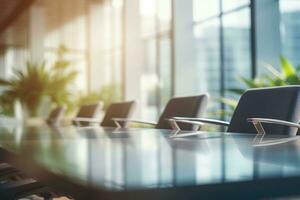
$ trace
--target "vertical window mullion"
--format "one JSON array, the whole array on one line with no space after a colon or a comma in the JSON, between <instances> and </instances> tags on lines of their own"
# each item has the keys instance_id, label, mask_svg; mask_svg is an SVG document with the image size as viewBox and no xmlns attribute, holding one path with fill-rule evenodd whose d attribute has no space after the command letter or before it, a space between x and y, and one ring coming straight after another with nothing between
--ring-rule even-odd
<instances>
[{"instance_id":1,"label":"vertical window mullion","mask_svg":"<svg viewBox=\"0 0 300 200\"><path fill-rule=\"evenodd\" d=\"M121 77L121 100L125 100L125 99L126 93L125 95L126 87L126 83L125 78L126 80L126 73L125 75L126 69L126 47L125 43L126 35L126 12L127 0L123 0L122 14L121 23L121 31L122 29L121 38L122 36L121 41L121 71L120 69Z\"/></svg>"},{"instance_id":2,"label":"vertical window mullion","mask_svg":"<svg viewBox=\"0 0 300 200\"><path fill-rule=\"evenodd\" d=\"M160 68L160 27L159 16L158 11L159 13L159 1L157 0L155 2L156 6L155 19L155 34L156 50L156 54L155 59L156 59L155 63L156 67L156 72L158 79L158 80L155 90L156 88L156 94L157 108L157 112L156 116L158 117L160 112L161 106L161 98L160 83L161 79Z\"/></svg>"},{"instance_id":3,"label":"vertical window mullion","mask_svg":"<svg viewBox=\"0 0 300 200\"><path fill-rule=\"evenodd\" d=\"M174 0L171 0L171 27L170 33L171 49L171 96L173 97L175 94L175 75L176 77L175 67L176 63L175 62L175 52L174 35L175 17L175 7Z\"/></svg>"},{"instance_id":4,"label":"vertical window mullion","mask_svg":"<svg viewBox=\"0 0 300 200\"><path fill-rule=\"evenodd\" d=\"M90 38L91 34L91 24L90 26L91 21L89 4L88 3L84 5L87 7L85 7L86 25L86 31L87 29L86 35L86 39L85 37L86 43L86 59L87 63L86 70L87 86L87 90L89 94L91 91L91 56L91 43Z\"/></svg>"},{"instance_id":5,"label":"vertical window mullion","mask_svg":"<svg viewBox=\"0 0 300 200\"><path fill-rule=\"evenodd\" d=\"M220 24L220 31L219 35L220 43L220 94L221 98L225 97L225 65L224 48L224 33L223 16L223 4L222 0L220 0L220 18L219 16ZM225 111L225 104L223 103L221 103L221 110ZM222 115L220 116L222 120L225 120L225 118L224 114L220 114Z\"/></svg>"},{"instance_id":6,"label":"vertical window mullion","mask_svg":"<svg viewBox=\"0 0 300 200\"><path fill-rule=\"evenodd\" d=\"M110 40L111 50L110 54L111 70L112 70L111 77L112 84L115 84L116 82L116 74L115 76L116 70L115 72L116 66L116 58L115 60L116 54L115 56L116 52L115 43L116 38L115 29L115 22L116 18L115 17L115 12L112 3L112 1L110 0L109 5L110 3L110 11L111 25L110 29L111 33L111 42Z\"/></svg>"},{"instance_id":7,"label":"vertical window mullion","mask_svg":"<svg viewBox=\"0 0 300 200\"><path fill-rule=\"evenodd\" d=\"M255 0L250 0L250 4L251 20L251 32L250 36L251 52L251 77L254 79L257 73L257 66L256 49L256 30L255 9Z\"/></svg>"}]
</instances>

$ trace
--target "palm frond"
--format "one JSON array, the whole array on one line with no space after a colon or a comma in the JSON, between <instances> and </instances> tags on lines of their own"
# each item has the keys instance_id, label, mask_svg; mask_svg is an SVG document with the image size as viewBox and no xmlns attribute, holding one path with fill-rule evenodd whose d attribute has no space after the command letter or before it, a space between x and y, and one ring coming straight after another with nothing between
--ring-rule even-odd
<instances>
[{"instance_id":1,"label":"palm frond","mask_svg":"<svg viewBox=\"0 0 300 200\"><path fill-rule=\"evenodd\" d=\"M244 93L246 89L236 88L231 88L227 89L227 91L232 93L240 95Z\"/></svg>"},{"instance_id":2,"label":"palm frond","mask_svg":"<svg viewBox=\"0 0 300 200\"><path fill-rule=\"evenodd\" d=\"M255 79L249 79L244 77L240 77L239 80L246 85L246 86L250 88L254 88L258 87L256 83Z\"/></svg>"},{"instance_id":3,"label":"palm frond","mask_svg":"<svg viewBox=\"0 0 300 200\"><path fill-rule=\"evenodd\" d=\"M282 72L285 77L294 76L296 75L296 70L295 68L285 57L281 56L280 59Z\"/></svg>"},{"instance_id":4,"label":"palm frond","mask_svg":"<svg viewBox=\"0 0 300 200\"><path fill-rule=\"evenodd\" d=\"M277 78L282 79L282 75L276 68L269 64L265 66L264 66L267 70L267 71L271 73L271 75L272 75Z\"/></svg>"},{"instance_id":5,"label":"palm frond","mask_svg":"<svg viewBox=\"0 0 300 200\"><path fill-rule=\"evenodd\" d=\"M10 86L11 84L11 82L7 80L4 79L0 79L0 86Z\"/></svg>"},{"instance_id":6,"label":"palm frond","mask_svg":"<svg viewBox=\"0 0 300 200\"><path fill-rule=\"evenodd\" d=\"M221 98L221 102L234 109L237 105L238 103L238 101L233 99L225 98Z\"/></svg>"}]
</instances>

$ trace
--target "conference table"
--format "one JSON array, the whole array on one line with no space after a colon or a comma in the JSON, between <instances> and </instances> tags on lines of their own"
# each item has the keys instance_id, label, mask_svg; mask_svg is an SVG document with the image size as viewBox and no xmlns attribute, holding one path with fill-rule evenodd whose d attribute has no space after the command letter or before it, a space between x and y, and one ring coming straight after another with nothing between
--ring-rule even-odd
<instances>
[{"instance_id":1,"label":"conference table","mask_svg":"<svg viewBox=\"0 0 300 200\"><path fill-rule=\"evenodd\" d=\"M62 127L53 127L45 125L27 126L16 123L0 123L0 154L1 162L9 163L28 175L62 190L69 194L75 199L148 199L173 199L256 199L278 197L293 195L300 195L300 138L277 135L264 135L212 132L176 132L169 130L147 129L120 129L97 127L87 127L77 128L72 126Z\"/></svg>"}]
</instances>

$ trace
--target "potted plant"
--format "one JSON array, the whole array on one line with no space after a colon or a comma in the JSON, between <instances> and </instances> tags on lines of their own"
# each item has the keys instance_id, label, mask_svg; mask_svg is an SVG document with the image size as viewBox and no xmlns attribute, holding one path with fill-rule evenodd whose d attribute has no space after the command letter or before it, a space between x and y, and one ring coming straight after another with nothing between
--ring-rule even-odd
<instances>
[{"instance_id":1,"label":"potted plant","mask_svg":"<svg viewBox=\"0 0 300 200\"><path fill-rule=\"evenodd\" d=\"M242 77L238 78L240 81L244 86L245 87L238 88L234 88L228 89L228 91L237 96L241 96L246 90L252 88L271 87L275 86L296 85L300 85L300 66L296 67L289 62L286 58L282 56L280 59L280 65L279 70L270 65L266 66L267 74L264 74L253 79L249 78ZM223 113L227 113L225 114L231 116L233 111L237 105L238 101L235 99L228 98L224 98L220 100L227 105L227 112L221 112Z\"/></svg>"},{"instance_id":2,"label":"potted plant","mask_svg":"<svg viewBox=\"0 0 300 200\"><path fill-rule=\"evenodd\" d=\"M13 75L9 80L0 79L0 84L3 88L0 97L1 113L8 115L12 115L14 112L14 106L15 102L21 102L22 107L25 118L38 116L38 112L42 103L46 98L51 104L58 105L65 105L69 108L71 104L70 98L71 92L70 94L69 86L77 76L77 72L69 68L70 62L63 59L62 55L67 50L62 45L57 52L58 60L51 66L47 67L45 61L39 64L28 62L23 70L15 70Z\"/></svg>"}]
</instances>

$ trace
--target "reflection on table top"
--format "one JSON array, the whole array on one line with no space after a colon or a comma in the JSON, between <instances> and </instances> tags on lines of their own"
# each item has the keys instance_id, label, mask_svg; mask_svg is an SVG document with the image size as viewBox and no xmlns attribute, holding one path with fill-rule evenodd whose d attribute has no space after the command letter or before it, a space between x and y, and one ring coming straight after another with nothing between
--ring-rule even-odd
<instances>
[{"instance_id":1,"label":"reflection on table top","mask_svg":"<svg viewBox=\"0 0 300 200\"><path fill-rule=\"evenodd\" d=\"M26 156L55 174L66 176L75 182L84 185L92 185L110 191L114 191L153 188L162 188L201 185L242 181L247 181L283 177L300 177L300 141L298 137L291 138L278 136L265 136L246 134L214 133L181 133L177 134L190 134L190 137L181 137L171 138L174 132L166 130L144 129L117 129L96 127L92 128L79 128L71 127L53 128L47 126L27 127L9 125L0 127L0 146L19 155Z\"/></svg>"}]
</instances>

